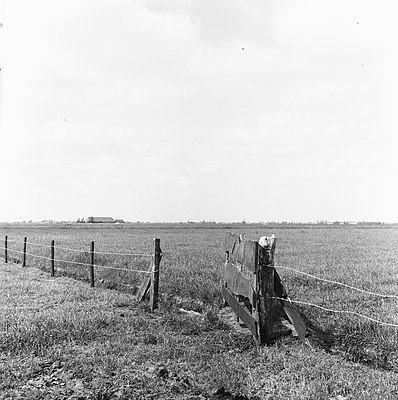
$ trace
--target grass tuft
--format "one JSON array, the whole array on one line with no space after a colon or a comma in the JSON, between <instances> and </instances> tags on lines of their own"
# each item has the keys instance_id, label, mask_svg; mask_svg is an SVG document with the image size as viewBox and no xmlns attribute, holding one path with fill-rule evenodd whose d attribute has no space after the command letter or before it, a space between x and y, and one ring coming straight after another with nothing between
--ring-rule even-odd
<instances>
[{"instance_id":1,"label":"grass tuft","mask_svg":"<svg viewBox=\"0 0 398 400\"><path fill-rule=\"evenodd\" d=\"M49 278L47 261L27 257L27 265L41 267L42 271L13 264L0 267L0 398L49 398L126 399L130 398L195 399L335 399L341 397L349 399L394 399L398 397L397 331L350 315L330 313L306 306L299 307L313 331L312 340L319 344L312 350L306 349L296 338L288 337L278 340L274 346L258 349L250 335L233 329L220 318L221 303L220 284L223 261L222 249L225 231L221 229L152 228L116 229L86 228L47 229L30 227L27 233L12 227L14 235L27 236L34 242L55 240L59 246L86 249L79 257L73 252L55 250L60 259L88 262L90 240L95 240L97 251L152 252L152 237L160 237L164 256L161 263L160 285L161 295L160 309L154 314L147 314L148 306L135 304L133 294L142 277L128 272L96 269L96 288L92 289L87 285L88 267L56 263L56 279ZM398 234L396 229L282 229L267 231L245 227L239 232L255 239L262 235L275 233L277 237L277 264L290 266L315 275L343 282L375 292L396 294L398 258L395 249ZM300 276L282 269L280 273L292 298L335 309L356 311L377 319L397 323L398 307L394 300L374 298L333 285ZM102 265L147 269L148 261L101 254L95 262ZM47 257L46 248L36 248L37 253ZM80 281L63 278L62 274L77 277Z\"/></svg>"}]
</instances>

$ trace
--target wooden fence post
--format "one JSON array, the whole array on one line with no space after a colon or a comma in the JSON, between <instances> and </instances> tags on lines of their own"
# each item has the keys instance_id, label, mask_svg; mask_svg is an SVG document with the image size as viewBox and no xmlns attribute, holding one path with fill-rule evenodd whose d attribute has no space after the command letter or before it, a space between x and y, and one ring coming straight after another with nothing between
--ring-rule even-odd
<instances>
[{"instance_id":1,"label":"wooden fence post","mask_svg":"<svg viewBox=\"0 0 398 400\"><path fill-rule=\"evenodd\" d=\"M51 240L51 276L54 277L55 275L55 242L54 240Z\"/></svg>"},{"instance_id":2,"label":"wooden fence post","mask_svg":"<svg viewBox=\"0 0 398 400\"><path fill-rule=\"evenodd\" d=\"M24 237L24 241L23 254L23 260L22 267L26 267L26 258L27 242L27 237Z\"/></svg>"},{"instance_id":3,"label":"wooden fence post","mask_svg":"<svg viewBox=\"0 0 398 400\"><path fill-rule=\"evenodd\" d=\"M161 257L160 239L156 238L152 240L154 240L154 252L152 270L152 276L150 290L150 308L152 313L158 306L159 294L159 269Z\"/></svg>"},{"instance_id":4,"label":"wooden fence post","mask_svg":"<svg viewBox=\"0 0 398 400\"><path fill-rule=\"evenodd\" d=\"M274 339L274 332L273 325L278 316L278 303L275 297L275 289L274 285L275 279L274 258L275 246L275 238L268 238L268 243L265 247L261 247L257 242L258 256L257 284L259 321L259 334L260 344L272 344Z\"/></svg>"},{"instance_id":5,"label":"wooden fence post","mask_svg":"<svg viewBox=\"0 0 398 400\"><path fill-rule=\"evenodd\" d=\"M94 255L94 241L91 242L90 261L90 281L91 287L94 287L94 266L95 262Z\"/></svg>"},{"instance_id":6,"label":"wooden fence post","mask_svg":"<svg viewBox=\"0 0 398 400\"><path fill-rule=\"evenodd\" d=\"M8 263L8 237L6 234L5 239L5 263Z\"/></svg>"}]
</instances>

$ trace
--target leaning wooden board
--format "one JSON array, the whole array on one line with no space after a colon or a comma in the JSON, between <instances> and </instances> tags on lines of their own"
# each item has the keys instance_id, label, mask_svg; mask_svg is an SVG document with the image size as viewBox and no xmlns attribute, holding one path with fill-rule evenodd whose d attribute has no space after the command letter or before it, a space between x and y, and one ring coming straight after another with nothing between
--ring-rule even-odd
<instances>
[{"instance_id":1,"label":"leaning wooden board","mask_svg":"<svg viewBox=\"0 0 398 400\"><path fill-rule=\"evenodd\" d=\"M226 253L226 259L224 271L224 281L222 289L222 295L226 301L250 330L255 338L262 344L268 344L273 342L274 335L273 328L274 323L281 319L284 315L294 327L299 337L306 345L311 346L307 338L307 328L297 308L290 302L283 284L274 266L274 260L275 240L274 236L266 239L267 247L261 247L256 241L248 240L242 235L238 235L227 232L224 249Z\"/></svg>"},{"instance_id":2,"label":"leaning wooden board","mask_svg":"<svg viewBox=\"0 0 398 400\"><path fill-rule=\"evenodd\" d=\"M252 333L256 340L258 339L258 327L257 322L253 316L238 302L233 294L226 288L222 286L222 294L224 298L232 309L234 310L237 315L243 322L246 326Z\"/></svg>"}]
</instances>

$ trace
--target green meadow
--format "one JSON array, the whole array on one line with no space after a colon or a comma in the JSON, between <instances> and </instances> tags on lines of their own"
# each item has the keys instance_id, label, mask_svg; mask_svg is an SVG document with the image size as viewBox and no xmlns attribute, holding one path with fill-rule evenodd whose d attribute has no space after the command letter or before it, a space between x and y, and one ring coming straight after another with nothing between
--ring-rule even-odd
<instances>
[{"instance_id":1,"label":"green meadow","mask_svg":"<svg viewBox=\"0 0 398 400\"><path fill-rule=\"evenodd\" d=\"M398 399L398 327L381 324L398 325L398 299L375 296L332 283L318 280L283 267L293 268L324 279L341 282L371 292L387 295L398 295L398 228L385 226L372 227L346 226L299 226L293 227L250 225L139 224L116 226L59 225L35 226L29 224L0 226L0 243L4 243L5 234L9 237L9 264L4 264L4 250L0 248L0 377L0 399L29 398L140 399ZM280 339L273 346L258 348L247 331L236 329L222 317L225 311L220 291L224 258L223 241L228 230L257 240L260 236L276 234L276 267L292 299L341 312L331 312L303 304L297 305L310 330L311 350L291 335ZM160 238L163 255L160 267L160 302L158 311L151 315L147 302L136 303L133 296L143 277L142 273L125 270L148 270L151 258L132 254L152 254L154 237ZM96 263L105 267L96 269L96 287L92 289L88 284L91 241L95 241ZM55 240L56 277L50 278L50 241ZM26 268L21 265L24 236L28 238ZM352 311L376 320L380 323L341 311Z\"/></svg>"}]
</instances>

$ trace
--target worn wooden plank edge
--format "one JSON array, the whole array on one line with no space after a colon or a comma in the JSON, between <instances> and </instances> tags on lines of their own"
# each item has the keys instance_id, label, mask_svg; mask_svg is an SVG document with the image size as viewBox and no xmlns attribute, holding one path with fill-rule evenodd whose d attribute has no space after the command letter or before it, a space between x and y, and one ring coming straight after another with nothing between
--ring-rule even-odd
<instances>
[{"instance_id":1,"label":"worn wooden plank edge","mask_svg":"<svg viewBox=\"0 0 398 400\"><path fill-rule=\"evenodd\" d=\"M147 271L152 273L151 274L146 275L143 280L135 296L136 301L142 301L145 297L150 287L152 278L152 274L154 264L154 260L153 259Z\"/></svg>"},{"instance_id":2,"label":"worn wooden plank edge","mask_svg":"<svg viewBox=\"0 0 398 400\"><path fill-rule=\"evenodd\" d=\"M142 301L145 297L149 290L151 282L151 276L146 276L143 281L135 296L136 301Z\"/></svg>"},{"instance_id":3,"label":"worn wooden plank edge","mask_svg":"<svg viewBox=\"0 0 398 400\"><path fill-rule=\"evenodd\" d=\"M291 322L298 334L300 338L305 338L307 334L307 328L298 311L295 306L291 303L289 302L288 297L284 303L283 309L290 322Z\"/></svg>"},{"instance_id":4,"label":"worn wooden plank edge","mask_svg":"<svg viewBox=\"0 0 398 400\"><path fill-rule=\"evenodd\" d=\"M279 275L277 271L275 269L274 274L274 289L276 296L281 298L285 298L287 297L287 293L285 288Z\"/></svg>"},{"instance_id":5,"label":"worn wooden plank edge","mask_svg":"<svg viewBox=\"0 0 398 400\"><path fill-rule=\"evenodd\" d=\"M253 316L242 306L239 303L235 298L233 294L226 288L222 286L222 295L229 305L252 333L256 340L258 339L258 335L257 322Z\"/></svg>"},{"instance_id":6,"label":"worn wooden plank edge","mask_svg":"<svg viewBox=\"0 0 398 400\"><path fill-rule=\"evenodd\" d=\"M229 253L232 254L236 247L236 242L239 242L239 235L237 235L229 231L228 231L225 238L224 245L224 251Z\"/></svg>"},{"instance_id":7,"label":"worn wooden plank edge","mask_svg":"<svg viewBox=\"0 0 398 400\"><path fill-rule=\"evenodd\" d=\"M224 282L227 288L236 295L240 295L248 298L253 305L254 291L252 279L249 278L244 275L239 270L234 264L230 263L226 263L224 273Z\"/></svg>"},{"instance_id":8,"label":"worn wooden plank edge","mask_svg":"<svg viewBox=\"0 0 398 400\"><path fill-rule=\"evenodd\" d=\"M308 347L312 348L312 347L307 337L308 332L307 327L295 305L289 302L288 297L284 303L283 310L291 323L294 327L298 335L302 342L306 344Z\"/></svg>"},{"instance_id":9,"label":"worn wooden plank edge","mask_svg":"<svg viewBox=\"0 0 398 400\"><path fill-rule=\"evenodd\" d=\"M290 302L285 288L279 275L276 270L274 275L275 281L275 293L277 297L285 299L283 302L283 310L288 319L295 329L299 337L308 347L312 347L307 337L308 333L308 329L297 308L294 304Z\"/></svg>"}]
</instances>

